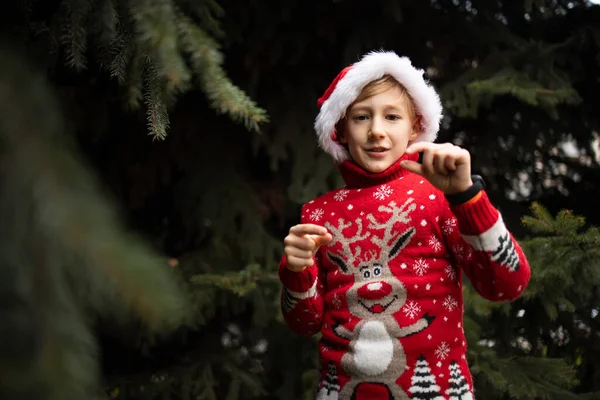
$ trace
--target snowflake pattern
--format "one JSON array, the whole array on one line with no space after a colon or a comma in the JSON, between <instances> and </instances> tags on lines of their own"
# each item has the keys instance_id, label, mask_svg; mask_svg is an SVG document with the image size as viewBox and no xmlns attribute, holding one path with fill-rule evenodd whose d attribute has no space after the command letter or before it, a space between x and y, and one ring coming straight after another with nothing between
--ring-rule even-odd
<instances>
[{"instance_id":1,"label":"snowflake pattern","mask_svg":"<svg viewBox=\"0 0 600 400\"><path fill-rule=\"evenodd\" d=\"M467 246L466 251L466 261L471 261L473 256L473 251L471 247L469 246Z\"/></svg>"},{"instance_id":2,"label":"snowflake pattern","mask_svg":"<svg viewBox=\"0 0 600 400\"><path fill-rule=\"evenodd\" d=\"M452 217L444 222L442 230L443 230L444 234L449 235L451 235L454 231L457 225L457 223L456 218Z\"/></svg>"},{"instance_id":3,"label":"snowflake pattern","mask_svg":"<svg viewBox=\"0 0 600 400\"><path fill-rule=\"evenodd\" d=\"M437 348L435 351L435 355L441 360L443 360L447 358L449 354L450 350L450 348L446 342L442 342Z\"/></svg>"},{"instance_id":4,"label":"snowflake pattern","mask_svg":"<svg viewBox=\"0 0 600 400\"><path fill-rule=\"evenodd\" d=\"M452 296L448 295L445 299L443 303L443 305L448 311L452 311L458 308L458 304L457 302Z\"/></svg>"},{"instance_id":5,"label":"snowflake pattern","mask_svg":"<svg viewBox=\"0 0 600 400\"><path fill-rule=\"evenodd\" d=\"M442 250L442 244L438 238L434 235L432 235L429 239L428 243L435 252L438 252Z\"/></svg>"},{"instance_id":6,"label":"snowflake pattern","mask_svg":"<svg viewBox=\"0 0 600 400\"><path fill-rule=\"evenodd\" d=\"M332 304L335 309L338 310L340 309L342 305L342 301L338 293L335 293L332 297Z\"/></svg>"},{"instance_id":7,"label":"snowflake pattern","mask_svg":"<svg viewBox=\"0 0 600 400\"><path fill-rule=\"evenodd\" d=\"M393 193L393 189L388 185L382 185L373 193L373 197L374 197L378 200L384 200L388 197Z\"/></svg>"},{"instance_id":8,"label":"snowflake pattern","mask_svg":"<svg viewBox=\"0 0 600 400\"><path fill-rule=\"evenodd\" d=\"M456 279L456 271L452 265L447 265L445 268L445 272L449 279L454 280Z\"/></svg>"},{"instance_id":9,"label":"snowflake pattern","mask_svg":"<svg viewBox=\"0 0 600 400\"><path fill-rule=\"evenodd\" d=\"M453 252L455 255L458 261L463 261L465 252L463 246L459 244L453 246Z\"/></svg>"},{"instance_id":10,"label":"snowflake pattern","mask_svg":"<svg viewBox=\"0 0 600 400\"><path fill-rule=\"evenodd\" d=\"M420 314L421 310L420 306L414 301L410 301L402 309L406 316L412 319L416 318L417 315Z\"/></svg>"},{"instance_id":11,"label":"snowflake pattern","mask_svg":"<svg viewBox=\"0 0 600 400\"><path fill-rule=\"evenodd\" d=\"M314 209L309 217L311 221L319 221L322 217L324 214L324 210L322 209Z\"/></svg>"},{"instance_id":12,"label":"snowflake pattern","mask_svg":"<svg viewBox=\"0 0 600 400\"><path fill-rule=\"evenodd\" d=\"M429 265L423 258L417 260L413 266L414 271L417 275L422 276L426 273L429 267Z\"/></svg>"},{"instance_id":13,"label":"snowflake pattern","mask_svg":"<svg viewBox=\"0 0 600 400\"><path fill-rule=\"evenodd\" d=\"M350 191L345 189L341 189L341 190L337 192L334 196L334 200L341 202L345 200Z\"/></svg>"}]
</instances>

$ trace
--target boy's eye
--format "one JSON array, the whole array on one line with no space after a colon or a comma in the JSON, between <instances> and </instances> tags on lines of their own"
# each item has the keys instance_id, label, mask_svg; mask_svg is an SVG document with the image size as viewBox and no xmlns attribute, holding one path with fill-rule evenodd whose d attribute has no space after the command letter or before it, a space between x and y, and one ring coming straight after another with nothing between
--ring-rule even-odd
<instances>
[{"instance_id":1,"label":"boy's eye","mask_svg":"<svg viewBox=\"0 0 600 400\"><path fill-rule=\"evenodd\" d=\"M358 115L354 117L354 120L361 121L367 120L369 118L365 115Z\"/></svg>"},{"instance_id":2,"label":"boy's eye","mask_svg":"<svg viewBox=\"0 0 600 400\"><path fill-rule=\"evenodd\" d=\"M395 120L399 120L400 118L400 116L396 115L389 115L388 114L387 119L395 121Z\"/></svg>"}]
</instances>

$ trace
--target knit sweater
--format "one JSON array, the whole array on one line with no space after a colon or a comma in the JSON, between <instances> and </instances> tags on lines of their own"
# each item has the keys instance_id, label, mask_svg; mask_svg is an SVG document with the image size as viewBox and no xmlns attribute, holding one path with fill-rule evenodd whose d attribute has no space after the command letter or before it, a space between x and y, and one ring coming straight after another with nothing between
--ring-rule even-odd
<instances>
[{"instance_id":1,"label":"knit sweater","mask_svg":"<svg viewBox=\"0 0 600 400\"><path fill-rule=\"evenodd\" d=\"M474 398L472 380L466 360L467 345L464 332L462 287L464 272L480 296L493 301L509 301L518 297L529 282L530 268L521 248L507 229L498 211L490 202L484 190L464 204L450 205L443 193L423 178L402 168L399 161L413 157L405 156L381 174L371 174L348 160L339 166L346 184L344 188L332 191L302 206L301 222L322 225L333 235L332 243L317 250L314 265L299 272L289 270L283 257L278 273L283 286L281 305L286 324L298 334L309 336L320 332L319 352L322 367L317 399L361 400L366 399L407 399L466 400Z\"/></svg>"}]
</instances>

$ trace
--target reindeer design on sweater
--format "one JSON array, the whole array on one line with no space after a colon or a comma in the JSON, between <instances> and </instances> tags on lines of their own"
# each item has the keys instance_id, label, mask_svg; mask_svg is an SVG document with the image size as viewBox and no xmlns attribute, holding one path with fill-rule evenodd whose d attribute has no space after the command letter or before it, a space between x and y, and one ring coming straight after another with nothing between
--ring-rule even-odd
<instances>
[{"instance_id":1,"label":"reindeer design on sweater","mask_svg":"<svg viewBox=\"0 0 600 400\"><path fill-rule=\"evenodd\" d=\"M332 234L333 238L330 249L340 243L341 250L335 252L327 251L328 258L340 268L344 274L354 274L354 283L346 294L348 306L351 313L360 319L352 331L342 325L334 326L334 332L339 336L350 341L349 350L343 357L341 361L342 366L352 378L343 388L339 398L351 399L360 383L378 384L387 387L394 400L409 400L408 396L395 381L406 370L406 357L403 347L398 339L419 333L428 327L434 318L426 314L412 325L401 327L394 316L406 302L407 292L402 282L390 271L389 262L394 259L409 242L417 230L412 226L401 232L393 232L397 223L408 224L410 220L409 213L416 208L411 197L403 205L398 207L394 201L379 207L378 212L390 214L386 222L381 223L370 213L366 217L369 222L367 231L363 232L363 221L359 218L355 219L356 231L352 237L346 237L343 232L353 224L339 218L337 227L329 223L324 224ZM379 251L369 251L364 256L358 243L369 238ZM376 231L383 231L381 235L375 235Z\"/></svg>"}]
</instances>

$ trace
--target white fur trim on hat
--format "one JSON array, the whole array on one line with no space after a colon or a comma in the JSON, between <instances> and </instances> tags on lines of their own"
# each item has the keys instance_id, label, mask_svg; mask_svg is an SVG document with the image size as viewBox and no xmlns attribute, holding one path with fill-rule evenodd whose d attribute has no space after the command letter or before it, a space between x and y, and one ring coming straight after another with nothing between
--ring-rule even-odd
<instances>
[{"instance_id":1,"label":"white fur trim on hat","mask_svg":"<svg viewBox=\"0 0 600 400\"><path fill-rule=\"evenodd\" d=\"M350 106L368 83L389 74L405 87L414 102L416 113L421 116L421 127L422 131L414 142L428 141L433 142L436 138L442 116L442 108L440 99L434 88L425 81L423 77L424 71L413 66L408 58L399 56L393 52L374 51L367 54L359 61L353 64L346 74L340 79L328 99L324 101L317 117L314 125L321 148L333 157L336 162L341 162L349 158L349 153L342 144L334 140L335 125L345 116L346 109Z\"/></svg>"}]
</instances>

